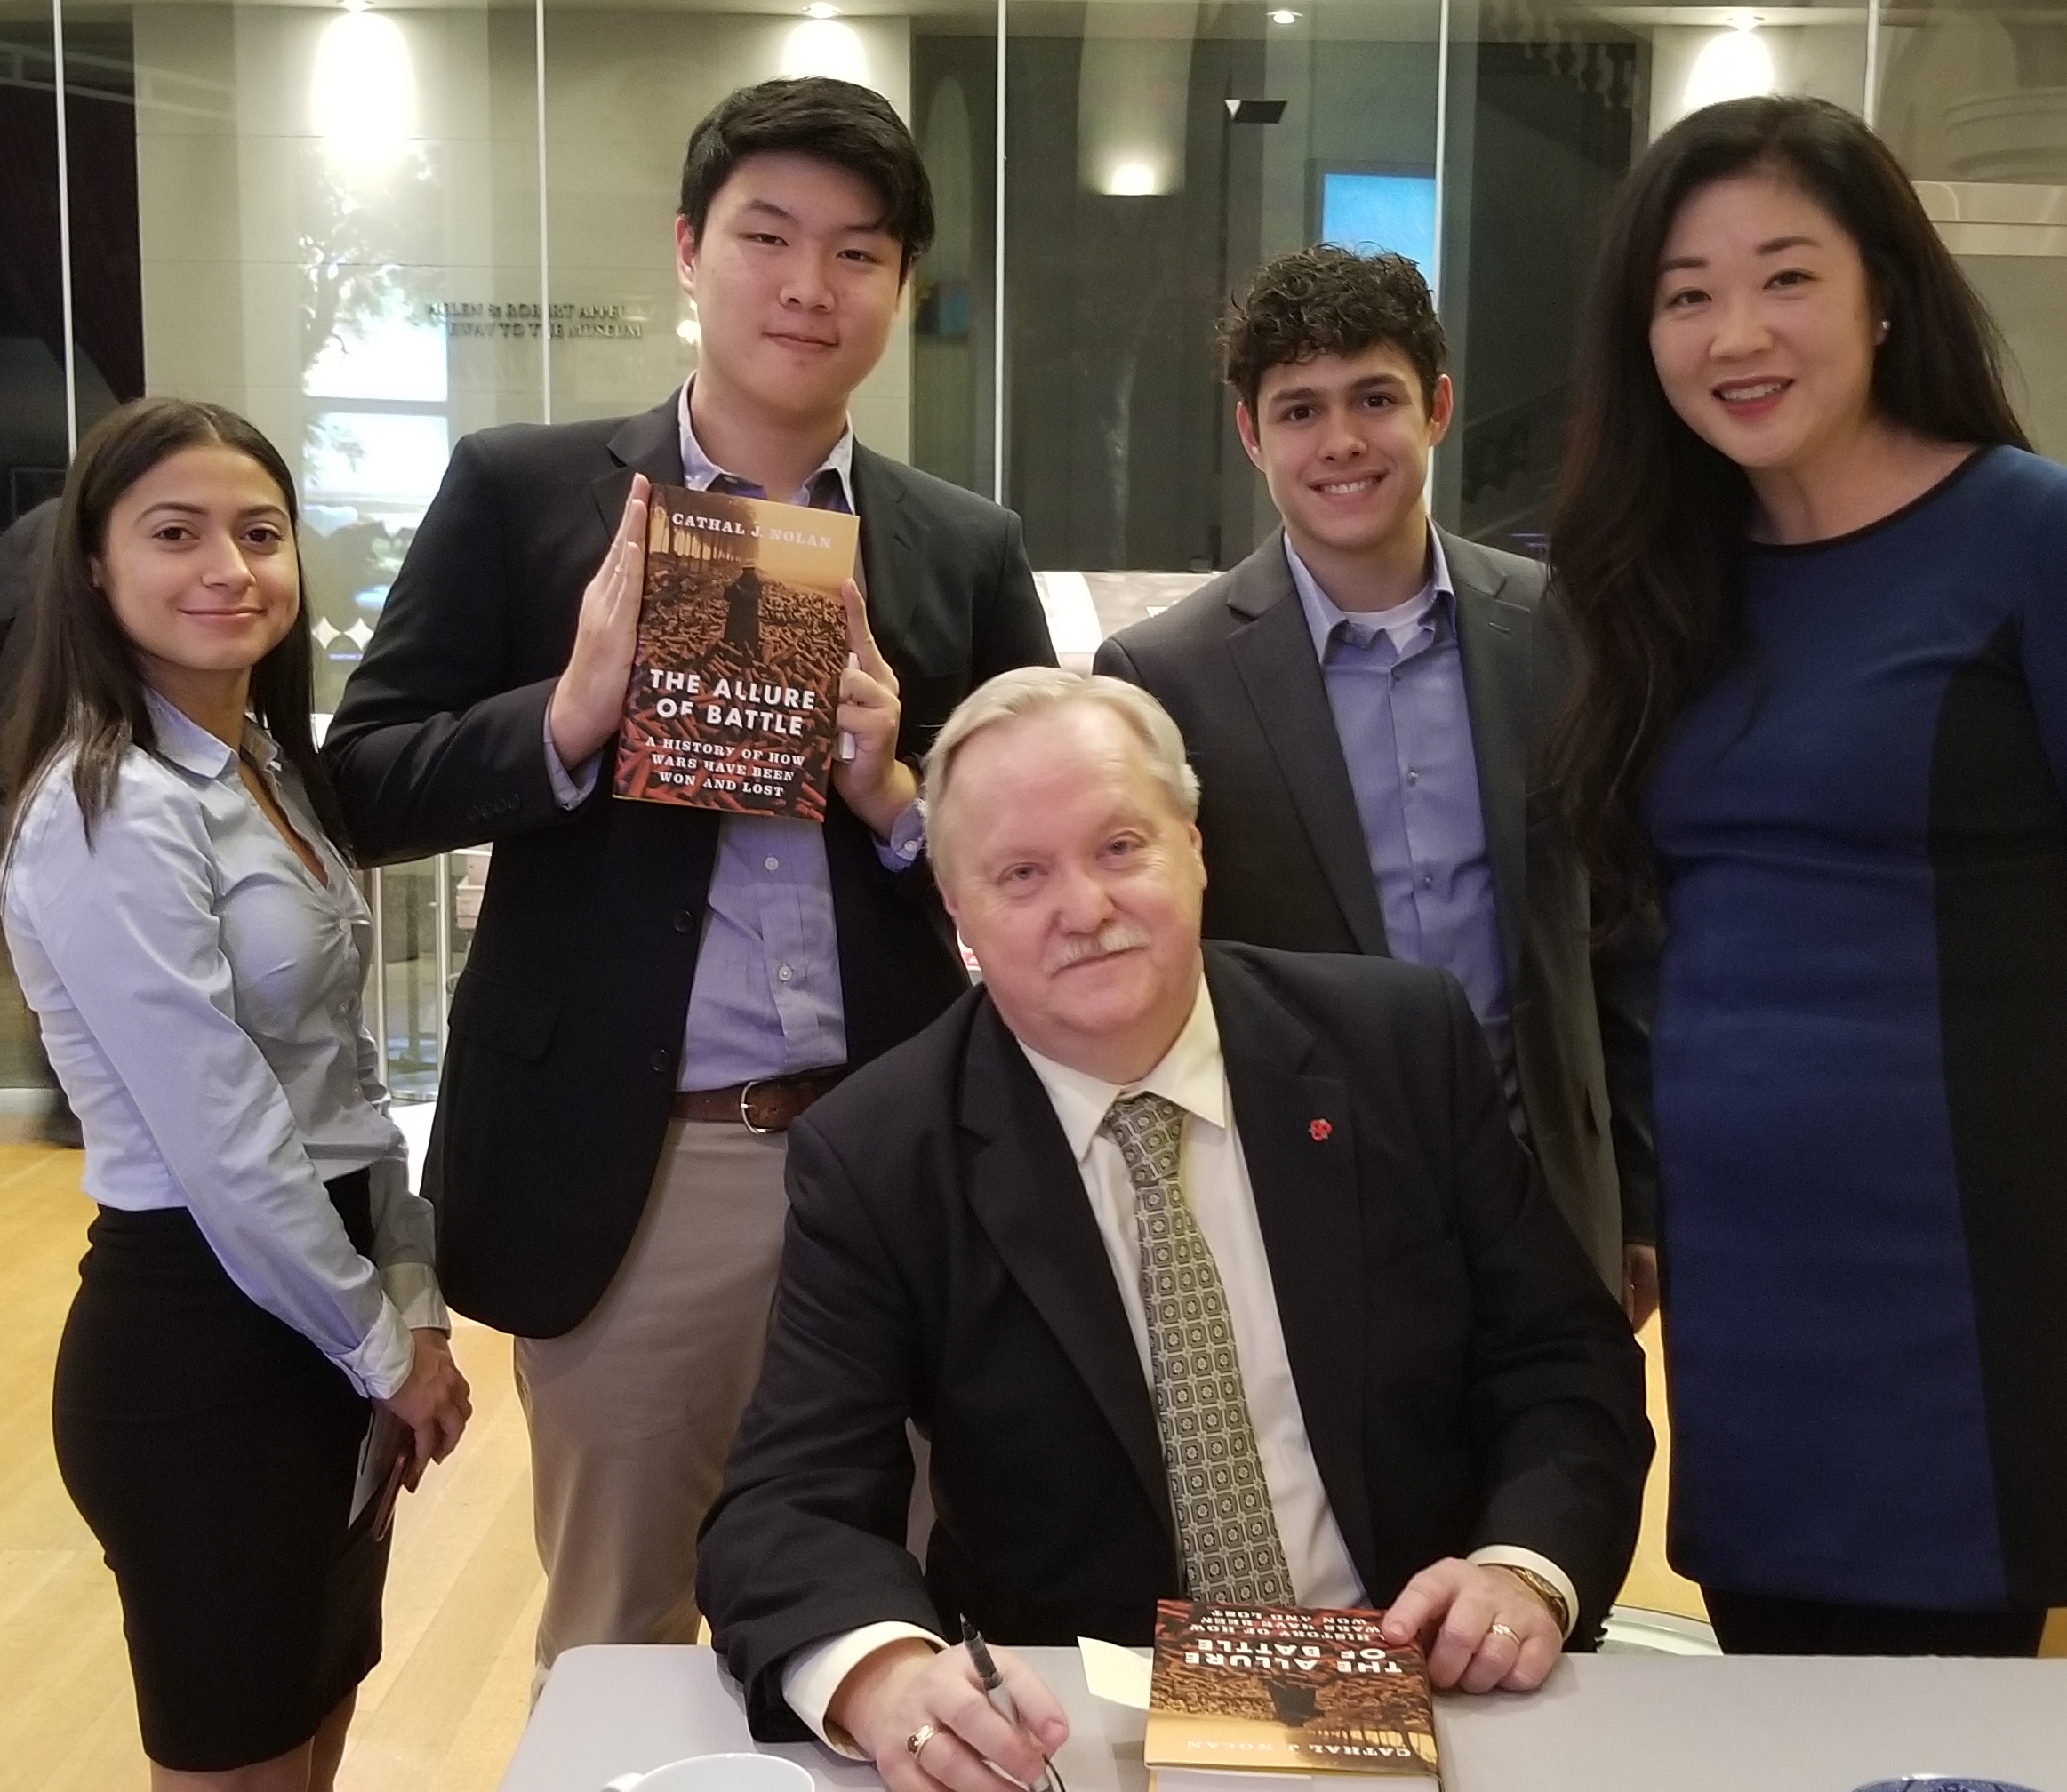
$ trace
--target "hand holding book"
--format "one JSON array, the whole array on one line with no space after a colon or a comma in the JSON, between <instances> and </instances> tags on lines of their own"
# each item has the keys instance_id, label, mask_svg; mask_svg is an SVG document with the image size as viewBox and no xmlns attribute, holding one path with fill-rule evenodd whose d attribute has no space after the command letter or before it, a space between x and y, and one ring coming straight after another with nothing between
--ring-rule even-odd
<instances>
[{"instance_id":1,"label":"hand holding book","mask_svg":"<svg viewBox=\"0 0 2067 1792\"><path fill-rule=\"evenodd\" d=\"M445 1460L457 1445L471 1415L470 1388L452 1356L447 1334L435 1328L419 1328L412 1331L413 1358L408 1379L393 1395L377 1404L392 1414L411 1443L411 1459L403 1482L407 1489L414 1492L429 1463Z\"/></svg>"},{"instance_id":2,"label":"hand holding book","mask_svg":"<svg viewBox=\"0 0 2067 1792\"><path fill-rule=\"evenodd\" d=\"M917 779L910 767L898 759L896 750L901 713L897 676L874 639L861 591L851 578L843 586L842 597L850 648L850 663L841 675L837 719L844 744L832 772L832 784L849 808L881 839L887 839L898 818L917 796ZM851 755L843 747L851 739Z\"/></svg>"},{"instance_id":3,"label":"hand holding book","mask_svg":"<svg viewBox=\"0 0 2067 1792\"><path fill-rule=\"evenodd\" d=\"M634 657L645 577L650 483L644 475L635 475L612 544L585 590L578 619L575 644L550 700L547 725L562 764L571 768L586 762L617 733L623 713Z\"/></svg>"}]
</instances>

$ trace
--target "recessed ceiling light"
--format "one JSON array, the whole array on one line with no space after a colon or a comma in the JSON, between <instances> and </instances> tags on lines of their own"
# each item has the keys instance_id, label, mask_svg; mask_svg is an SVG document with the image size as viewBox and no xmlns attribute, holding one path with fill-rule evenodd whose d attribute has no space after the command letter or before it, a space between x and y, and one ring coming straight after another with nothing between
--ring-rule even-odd
<instances>
[{"instance_id":1,"label":"recessed ceiling light","mask_svg":"<svg viewBox=\"0 0 2067 1792\"><path fill-rule=\"evenodd\" d=\"M1269 15L1271 23L1282 26L1287 26L1297 22L1301 15L1298 12L1286 8L1278 8L1271 12Z\"/></svg>"},{"instance_id":2,"label":"recessed ceiling light","mask_svg":"<svg viewBox=\"0 0 2067 1792\"><path fill-rule=\"evenodd\" d=\"M826 0L812 0L804 9L806 16L814 20L831 20L840 16L840 8Z\"/></svg>"},{"instance_id":3,"label":"recessed ceiling light","mask_svg":"<svg viewBox=\"0 0 2067 1792\"><path fill-rule=\"evenodd\" d=\"M371 0L340 0L342 9L354 13L363 12L371 9Z\"/></svg>"}]
</instances>

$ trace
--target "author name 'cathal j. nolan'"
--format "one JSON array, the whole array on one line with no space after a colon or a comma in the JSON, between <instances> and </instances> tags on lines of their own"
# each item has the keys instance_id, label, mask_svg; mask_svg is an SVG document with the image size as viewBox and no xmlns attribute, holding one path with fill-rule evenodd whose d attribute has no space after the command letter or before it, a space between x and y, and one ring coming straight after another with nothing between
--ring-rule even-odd
<instances>
[{"instance_id":1,"label":"author name 'cathal j. nolan'","mask_svg":"<svg viewBox=\"0 0 2067 1792\"><path fill-rule=\"evenodd\" d=\"M848 651L841 588L854 569L859 522L850 514L656 486L651 499L645 588L633 675L620 735L614 787L617 796L725 812L822 820L835 749L838 684Z\"/></svg>"}]
</instances>

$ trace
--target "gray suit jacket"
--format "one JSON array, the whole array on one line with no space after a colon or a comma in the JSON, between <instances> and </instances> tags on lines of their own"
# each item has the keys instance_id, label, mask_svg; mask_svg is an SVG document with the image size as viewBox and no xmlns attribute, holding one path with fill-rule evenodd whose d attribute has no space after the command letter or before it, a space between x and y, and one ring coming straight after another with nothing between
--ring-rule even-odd
<instances>
[{"instance_id":1,"label":"gray suit jacket","mask_svg":"<svg viewBox=\"0 0 2067 1792\"><path fill-rule=\"evenodd\" d=\"M1510 1001L1517 1066L1531 1140L1546 1189L1610 1287L1620 1292L1623 1242L1651 1242L1655 1194L1648 1092L1648 1018L1654 956L1648 941L1604 956L1591 950L1588 882L1536 788L1542 745L1567 684L1566 654L1545 604L1542 567L1439 532L1454 584L1466 693ZM1202 784L1200 820L1208 877L1204 921L1206 936L1298 951L1387 953L1381 905L1330 706L1278 532L1251 556L1171 609L1123 630L1101 647L1095 667L1151 691L1179 724Z\"/></svg>"}]
</instances>

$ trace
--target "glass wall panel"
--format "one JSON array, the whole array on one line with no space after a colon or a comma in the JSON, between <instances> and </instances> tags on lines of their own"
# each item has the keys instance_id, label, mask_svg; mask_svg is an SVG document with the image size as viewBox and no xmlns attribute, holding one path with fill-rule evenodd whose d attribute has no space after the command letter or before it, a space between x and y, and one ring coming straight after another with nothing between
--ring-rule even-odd
<instances>
[{"instance_id":1,"label":"glass wall panel","mask_svg":"<svg viewBox=\"0 0 2067 1792\"><path fill-rule=\"evenodd\" d=\"M52 26L48 5L9 4L0 9L0 530L59 491L68 454L58 166L57 91ZM34 1025L0 952L0 1088L34 1090L42 1084ZM12 628L26 592L0 593L9 612L1 628Z\"/></svg>"},{"instance_id":2,"label":"glass wall panel","mask_svg":"<svg viewBox=\"0 0 2067 1792\"><path fill-rule=\"evenodd\" d=\"M933 249L915 272L912 298L910 462L945 479L990 496L996 488L997 236L997 9L978 0L944 0L911 20L911 120L933 185L938 231Z\"/></svg>"},{"instance_id":3,"label":"glass wall panel","mask_svg":"<svg viewBox=\"0 0 2067 1792\"><path fill-rule=\"evenodd\" d=\"M1863 7L1721 8L1703 5L1590 6L1542 0L1452 0L1446 140L1442 300L1458 391L1458 418L1435 469L1438 518L1471 538L1519 552L1542 548L1561 446L1579 316L1606 206L1622 173L1660 132L1695 107L1750 92L1809 92L1861 111L1864 94L1866 16Z\"/></svg>"},{"instance_id":4,"label":"glass wall panel","mask_svg":"<svg viewBox=\"0 0 2067 1792\"><path fill-rule=\"evenodd\" d=\"M459 435L492 423L540 419L544 402L533 20L531 11L476 4L407 10L212 4L117 6L67 0L72 228L82 422L136 391L205 397L244 412L278 444L299 479L306 588L319 648L316 707L329 711L371 634L390 584ZM434 1093L454 940L437 917L454 901L451 866L391 867L378 894L382 952L368 1012L384 1017L391 1079L403 1099Z\"/></svg>"},{"instance_id":5,"label":"glass wall panel","mask_svg":"<svg viewBox=\"0 0 2067 1792\"><path fill-rule=\"evenodd\" d=\"M1274 512L1234 433L1230 398L1214 376L1212 332L1225 297L1261 260L1335 233L1434 260L1439 8L1435 0L1327 0L1310 5L1196 4L1178 0L1022 0L1008 12L1006 260L1008 500L1022 511L1035 566L1094 574L1126 570L1191 574L1151 584L1096 577L1082 581L1100 626L1109 630L1246 555L1275 524Z\"/></svg>"},{"instance_id":6,"label":"glass wall panel","mask_svg":"<svg viewBox=\"0 0 2067 1792\"><path fill-rule=\"evenodd\" d=\"M398 11L153 3L129 12L140 81L136 115L144 374L151 391L207 397L244 411L276 442L300 476L308 593L321 648L316 703L327 711L360 655L416 523L440 478L452 440L467 429L541 413L533 35L528 13L479 5Z\"/></svg>"},{"instance_id":7,"label":"glass wall panel","mask_svg":"<svg viewBox=\"0 0 2067 1792\"><path fill-rule=\"evenodd\" d=\"M68 5L64 15L66 74L65 131L68 179L74 356L79 433L119 403L142 396L146 388L140 287L135 59L129 8Z\"/></svg>"},{"instance_id":8,"label":"glass wall panel","mask_svg":"<svg viewBox=\"0 0 2067 1792\"><path fill-rule=\"evenodd\" d=\"M1927 207L2006 334L2014 360L2019 410L2039 452L2067 460L2067 13L2059 9L1930 4L1887 9L1882 15L1877 124L1919 185Z\"/></svg>"},{"instance_id":9,"label":"glass wall panel","mask_svg":"<svg viewBox=\"0 0 2067 1792\"><path fill-rule=\"evenodd\" d=\"M53 32L49 7L12 0L0 12L0 528L59 490L68 456Z\"/></svg>"}]
</instances>

